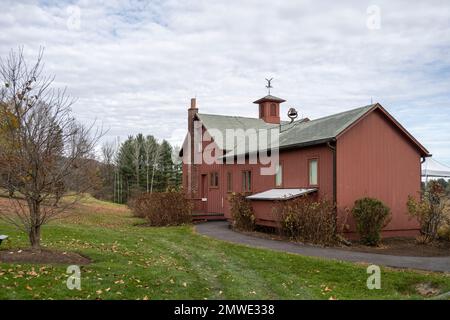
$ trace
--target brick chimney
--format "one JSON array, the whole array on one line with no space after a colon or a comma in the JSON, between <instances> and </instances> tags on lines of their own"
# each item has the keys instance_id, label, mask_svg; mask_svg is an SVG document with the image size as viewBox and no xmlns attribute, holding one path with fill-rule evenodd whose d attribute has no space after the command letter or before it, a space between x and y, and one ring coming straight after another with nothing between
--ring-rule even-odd
<instances>
[{"instance_id":1,"label":"brick chimney","mask_svg":"<svg viewBox=\"0 0 450 320\"><path fill-rule=\"evenodd\" d=\"M198 114L198 109L196 105L196 98L191 98L190 107L188 110L188 130L190 143L189 144L189 149L188 166L187 164L188 170L188 189L187 191L191 198L197 197L198 193L198 181L199 177L198 164L195 164L195 151L196 153L194 135L195 129L195 119L197 112Z\"/></svg>"},{"instance_id":2,"label":"brick chimney","mask_svg":"<svg viewBox=\"0 0 450 320\"><path fill-rule=\"evenodd\" d=\"M280 122L280 103L286 102L285 100L271 95L268 95L258 100L254 101L254 103L259 105L259 118L263 120L268 123L279 124Z\"/></svg>"}]
</instances>

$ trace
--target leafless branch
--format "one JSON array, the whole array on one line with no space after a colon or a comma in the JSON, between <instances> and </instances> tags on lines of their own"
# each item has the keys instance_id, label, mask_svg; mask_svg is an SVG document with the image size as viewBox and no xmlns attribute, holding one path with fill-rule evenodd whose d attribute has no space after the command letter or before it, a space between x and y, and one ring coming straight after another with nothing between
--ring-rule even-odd
<instances>
[{"instance_id":1,"label":"leafless branch","mask_svg":"<svg viewBox=\"0 0 450 320\"><path fill-rule=\"evenodd\" d=\"M16 225L18 220L28 234L33 247L39 247L40 227L63 212L80 197L72 197L73 201L59 202L66 192L70 190L74 195L81 195L91 188L95 174L92 162L95 147L103 133L103 129L98 127L95 121L88 126L78 123L72 114L71 108L75 100L67 94L66 89L54 89L52 85L55 77L43 76L43 47L39 52L36 61L32 66L28 66L24 57L23 50L11 51L6 60L0 60L0 76L2 80L0 93L0 183L13 193L17 191L24 196L26 202L11 198L16 216L13 220L10 215L0 215L0 217ZM9 177L3 180L3 176Z\"/></svg>"}]
</instances>

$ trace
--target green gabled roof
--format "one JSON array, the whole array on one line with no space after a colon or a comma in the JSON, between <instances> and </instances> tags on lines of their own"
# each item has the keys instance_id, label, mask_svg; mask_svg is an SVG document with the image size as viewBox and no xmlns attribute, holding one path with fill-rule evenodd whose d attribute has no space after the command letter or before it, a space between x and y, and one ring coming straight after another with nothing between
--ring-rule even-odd
<instances>
[{"instance_id":1,"label":"green gabled roof","mask_svg":"<svg viewBox=\"0 0 450 320\"><path fill-rule=\"evenodd\" d=\"M234 116L217 115L209 114L202 114L201 113L197 114L198 118L210 133L220 149L225 150L225 146L222 145L223 141L226 137L226 130L229 129L235 130L238 129L246 130L251 129L255 129L257 130L264 129L264 130L278 127L278 124L274 124L266 123L263 119ZM217 130L221 132L223 139L214 139L214 131L212 130Z\"/></svg>"},{"instance_id":2,"label":"green gabled roof","mask_svg":"<svg viewBox=\"0 0 450 320\"><path fill-rule=\"evenodd\" d=\"M368 113L377 109L381 112L398 127L401 132L420 149L423 156L431 156L427 150L383 108L380 104L377 103L335 114L314 120L302 119L291 123L282 120L281 125L268 123L264 122L262 119L243 117L206 114L197 114L198 118L206 128L220 149L224 150L227 153L221 158L226 158L249 153L252 153L258 150L249 150L254 147L248 145L248 140L259 134L258 130L267 129L279 129L279 148L282 149L303 147L325 143L336 138L348 128ZM253 128L246 135L238 137L236 143L230 148L225 148L222 140L226 139L226 129L241 129L245 131ZM236 149L237 145L241 147L245 145L245 151ZM220 131L221 137L214 135Z\"/></svg>"},{"instance_id":3,"label":"green gabled roof","mask_svg":"<svg viewBox=\"0 0 450 320\"><path fill-rule=\"evenodd\" d=\"M245 117L235 116L219 115L198 113L197 116L202 123L206 128L214 128L225 131L227 129L252 129L250 128L259 129L264 129L276 126L278 125L274 124L266 123L263 119Z\"/></svg>"},{"instance_id":4,"label":"green gabled roof","mask_svg":"<svg viewBox=\"0 0 450 320\"><path fill-rule=\"evenodd\" d=\"M279 147L282 148L293 146L309 145L326 142L334 138L354 122L376 105L369 105L363 107L336 114L310 121L306 121L300 120L290 124L286 121L282 121L280 134ZM266 123L263 119L207 114L197 114L198 118L210 133L220 149L226 150L222 142L226 137L226 129L244 129L242 130L255 129L257 131L261 129L272 129L280 126L277 124ZM214 137L214 130L221 131L222 138ZM228 150L227 156L237 155L236 150ZM239 140L247 142L248 135ZM246 146L246 152L252 152Z\"/></svg>"},{"instance_id":5,"label":"green gabled roof","mask_svg":"<svg viewBox=\"0 0 450 320\"><path fill-rule=\"evenodd\" d=\"M359 119L371 109L377 105L375 104L365 106L314 120L297 123L294 123L290 129L283 131L280 135L280 147L292 146L305 144L312 144L315 142L320 142L330 140L337 137L342 132L353 123Z\"/></svg>"}]
</instances>

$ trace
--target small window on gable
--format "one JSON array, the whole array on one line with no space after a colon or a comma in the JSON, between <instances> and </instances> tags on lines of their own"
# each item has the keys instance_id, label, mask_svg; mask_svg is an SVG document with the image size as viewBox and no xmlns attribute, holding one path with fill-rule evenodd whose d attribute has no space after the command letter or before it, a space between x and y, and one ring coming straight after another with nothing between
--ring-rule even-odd
<instances>
[{"instance_id":1,"label":"small window on gable","mask_svg":"<svg viewBox=\"0 0 450 320\"><path fill-rule=\"evenodd\" d=\"M210 175L210 187L214 187L214 188L219 186L219 177L218 172L211 172Z\"/></svg>"},{"instance_id":2,"label":"small window on gable","mask_svg":"<svg viewBox=\"0 0 450 320\"><path fill-rule=\"evenodd\" d=\"M310 160L309 161L309 185L317 185L318 183L318 160L316 159L312 159Z\"/></svg>"},{"instance_id":3,"label":"small window on gable","mask_svg":"<svg viewBox=\"0 0 450 320\"><path fill-rule=\"evenodd\" d=\"M232 172L227 172L227 192L232 192L233 190L233 181L232 181L233 179Z\"/></svg>"},{"instance_id":4,"label":"small window on gable","mask_svg":"<svg viewBox=\"0 0 450 320\"><path fill-rule=\"evenodd\" d=\"M242 172L242 191L245 192L250 192L251 190L251 171L249 170L247 170Z\"/></svg>"},{"instance_id":5,"label":"small window on gable","mask_svg":"<svg viewBox=\"0 0 450 320\"><path fill-rule=\"evenodd\" d=\"M277 116L277 109L276 104L272 103L270 106L270 115L273 116Z\"/></svg>"},{"instance_id":6,"label":"small window on gable","mask_svg":"<svg viewBox=\"0 0 450 320\"><path fill-rule=\"evenodd\" d=\"M276 170L275 181L276 187L281 187L283 182L283 177L282 166L283 165L279 164L276 166Z\"/></svg>"}]
</instances>

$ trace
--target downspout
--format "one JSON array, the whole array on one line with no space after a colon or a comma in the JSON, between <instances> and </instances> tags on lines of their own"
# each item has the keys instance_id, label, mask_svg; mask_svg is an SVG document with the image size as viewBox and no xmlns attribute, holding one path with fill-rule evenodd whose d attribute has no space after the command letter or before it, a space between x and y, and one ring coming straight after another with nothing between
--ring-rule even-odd
<instances>
[{"instance_id":1,"label":"downspout","mask_svg":"<svg viewBox=\"0 0 450 320\"><path fill-rule=\"evenodd\" d=\"M328 140L327 145L332 151L333 155L333 201L334 205L336 205L337 197L337 182L336 163L336 140L334 137L331 141L334 142L334 147Z\"/></svg>"},{"instance_id":2,"label":"downspout","mask_svg":"<svg viewBox=\"0 0 450 320\"><path fill-rule=\"evenodd\" d=\"M426 161L426 157L424 156L420 157L422 158L421 163L421 186L420 186L421 188L420 189L422 190L422 164ZM425 175L425 180L424 189L425 191L427 186L428 180L428 175Z\"/></svg>"},{"instance_id":3,"label":"downspout","mask_svg":"<svg viewBox=\"0 0 450 320\"><path fill-rule=\"evenodd\" d=\"M337 234L338 230L338 221L337 200L337 193L336 188L337 190L336 160L336 139L334 138L330 141L334 143L334 147L328 140L327 145L331 150L333 154L333 197L334 215L336 232Z\"/></svg>"}]
</instances>

